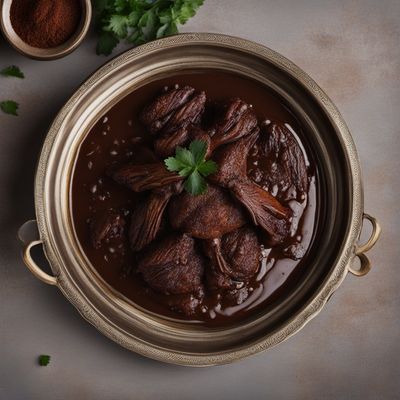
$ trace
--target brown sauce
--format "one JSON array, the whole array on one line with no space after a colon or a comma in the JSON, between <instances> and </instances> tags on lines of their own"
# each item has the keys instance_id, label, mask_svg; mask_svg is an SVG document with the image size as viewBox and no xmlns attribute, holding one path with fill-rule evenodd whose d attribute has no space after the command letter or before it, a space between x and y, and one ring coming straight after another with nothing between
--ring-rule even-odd
<instances>
[{"instance_id":1,"label":"brown sauce","mask_svg":"<svg viewBox=\"0 0 400 400\"><path fill-rule=\"evenodd\" d=\"M191 73L158 80L136 90L123 99L102 117L93 127L81 145L75 167L72 189L72 206L73 220L77 236L84 251L93 266L109 285L142 308L167 317L186 320L212 326L227 324L251 315L273 301L285 297L296 284L307 261L307 254L313 240L317 206L317 185L312 158L304 140L306 134L293 115L276 94L254 81L227 73L206 71L199 73ZM127 243L122 247L103 246L99 249L94 249L90 241L89 222L96 211L112 208L125 210L128 215L143 198L143 194L137 194L116 183L106 176L105 171L113 163L132 159L139 162L148 162L148 135L138 118L140 112L160 91L164 86L174 86L175 84L192 86L198 90L205 90L210 101L221 101L228 98L239 97L253 106L259 122L267 120L278 121L287 124L304 152L310 179L308 194L294 205L294 209L302 211L295 239L305 251L305 255L299 260L288 258L282 248L270 248L265 244L260 247L260 269L249 285L251 292L248 298L240 304L221 299L217 292L207 293L203 305L203 311L190 318L171 310L167 303L169 296L153 291L136 271L137 257L130 249ZM262 169L266 162L261 155L253 154L248 159L248 173L250 177L256 168ZM260 177L257 183L263 187L264 183Z\"/></svg>"}]
</instances>

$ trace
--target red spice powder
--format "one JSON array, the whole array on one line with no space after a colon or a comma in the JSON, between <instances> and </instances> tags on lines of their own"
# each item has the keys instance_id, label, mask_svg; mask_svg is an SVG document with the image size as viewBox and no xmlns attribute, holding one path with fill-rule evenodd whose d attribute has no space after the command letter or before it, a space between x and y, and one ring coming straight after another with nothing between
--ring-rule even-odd
<instances>
[{"instance_id":1,"label":"red spice powder","mask_svg":"<svg viewBox=\"0 0 400 400\"><path fill-rule=\"evenodd\" d=\"M11 23L15 31L20 37L24 41L31 46L41 48L50 48L58 46L67 41L77 30L82 14L81 4L80 0L13 0L11 5L10 14Z\"/></svg>"}]
</instances>

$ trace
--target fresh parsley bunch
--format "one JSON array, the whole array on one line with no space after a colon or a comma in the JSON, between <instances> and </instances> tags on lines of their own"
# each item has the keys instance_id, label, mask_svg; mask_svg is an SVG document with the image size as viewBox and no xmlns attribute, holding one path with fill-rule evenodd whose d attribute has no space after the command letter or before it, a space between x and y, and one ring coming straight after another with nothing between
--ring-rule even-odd
<instances>
[{"instance_id":1,"label":"fresh parsley bunch","mask_svg":"<svg viewBox=\"0 0 400 400\"><path fill-rule=\"evenodd\" d=\"M194 16L199 7L203 4L204 0L94 0L96 20L96 25L100 35L96 50L97 54L109 55L120 40L125 39L130 43L138 45L157 38L178 33L178 25L186 23L188 19Z\"/></svg>"},{"instance_id":2,"label":"fresh parsley bunch","mask_svg":"<svg viewBox=\"0 0 400 400\"><path fill-rule=\"evenodd\" d=\"M205 160L207 145L204 141L195 140L190 143L189 148L176 147L176 153L174 157L170 157L164 160L165 165L168 170L172 172L176 172L181 176L186 178L184 185L185 190L193 195L199 195L205 193L207 190L207 184L204 178L205 177L218 171L218 165L213 160Z\"/></svg>"}]
</instances>

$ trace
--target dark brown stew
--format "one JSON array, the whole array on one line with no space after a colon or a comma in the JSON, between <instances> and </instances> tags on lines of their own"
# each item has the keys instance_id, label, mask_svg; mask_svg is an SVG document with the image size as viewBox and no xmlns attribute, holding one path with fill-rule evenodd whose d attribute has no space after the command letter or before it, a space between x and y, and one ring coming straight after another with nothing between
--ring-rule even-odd
<instances>
[{"instance_id":1,"label":"dark brown stew","mask_svg":"<svg viewBox=\"0 0 400 400\"><path fill-rule=\"evenodd\" d=\"M81 145L73 175L72 196L73 221L78 238L89 260L106 282L136 304L152 312L170 317L214 326L228 324L256 312L272 301L284 296L296 285L307 258L308 250L312 242L316 215L316 180L313 162L304 140L306 134L293 115L276 95L257 82L224 72L203 71L166 78L145 85L122 99L95 124ZM195 196L184 190L181 176L166 169L163 159L175 154L176 145L187 146L193 139L208 143L207 156L218 164L218 171L207 177L208 189L205 194Z\"/></svg>"}]
</instances>

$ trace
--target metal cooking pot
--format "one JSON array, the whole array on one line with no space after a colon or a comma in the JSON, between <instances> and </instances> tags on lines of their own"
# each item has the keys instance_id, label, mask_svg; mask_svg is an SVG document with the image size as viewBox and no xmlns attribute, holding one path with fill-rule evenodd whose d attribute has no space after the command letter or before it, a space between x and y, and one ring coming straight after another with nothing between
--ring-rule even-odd
<instances>
[{"instance_id":1,"label":"metal cooking pot","mask_svg":"<svg viewBox=\"0 0 400 400\"><path fill-rule=\"evenodd\" d=\"M349 271L358 276L366 274L371 266L365 254L376 242L381 230L375 219L363 213L363 197L360 168L355 146L343 119L329 98L308 75L281 55L256 43L234 37L212 34L182 34L149 43L131 50L112 60L93 74L76 92L61 110L50 128L42 149L35 179L35 200L37 224L39 236L25 246L23 253L24 261L33 274L46 283L56 285L85 318L105 335L126 348L155 359L180 365L201 366L228 363L261 351L279 343L298 331L319 312ZM319 211L315 229L318 240L311 248L303 277L289 295L265 307L262 312L233 326L218 328L209 328L167 318L150 313L129 301L107 284L98 274L85 255L74 232L71 214L70 191L74 165L80 145L96 121L122 98L140 86L159 78L178 74L182 71L212 69L232 72L258 81L275 92L287 105L306 129L308 145L312 150L317 166ZM35 245L42 245L52 269L53 276L46 274L32 259L30 252ZM365 245L357 245L364 218L372 223L372 234Z\"/></svg>"}]
</instances>

